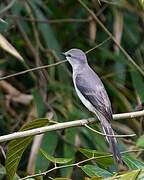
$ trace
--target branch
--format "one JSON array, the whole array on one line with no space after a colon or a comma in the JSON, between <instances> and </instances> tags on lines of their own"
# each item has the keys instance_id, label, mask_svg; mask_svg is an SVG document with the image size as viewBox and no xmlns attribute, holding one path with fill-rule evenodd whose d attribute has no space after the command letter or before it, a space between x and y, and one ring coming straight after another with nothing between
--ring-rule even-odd
<instances>
[{"instance_id":1,"label":"branch","mask_svg":"<svg viewBox=\"0 0 144 180\"><path fill-rule=\"evenodd\" d=\"M85 124L85 127L94 132L100 135L110 137L115 137L120 138L129 137L133 137L137 135L135 134L121 135L117 135L113 134L109 135L109 134L102 133L90 127L89 125Z\"/></svg>"},{"instance_id":2,"label":"branch","mask_svg":"<svg viewBox=\"0 0 144 180\"><path fill-rule=\"evenodd\" d=\"M40 134L44 134L42 133L53 131L60 130L73 127L84 126L87 124L89 124L93 123L98 122L98 120L94 118L87 118L89 119L84 119L72 121L68 122L60 123L52 125L34 129L21 132L16 132L6 135L1 136L0 138L0 142L3 142L15 139L20 138L31 136L32 136ZM144 110L141 111L133 112L117 114L114 114L113 117L114 120L122 119L133 118L144 116Z\"/></svg>"},{"instance_id":3,"label":"branch","mask_svg":"<svg viewBox=\"0 0 144 180\"><path fill-rule=\"evenodd\" d=\"M95 14L82 0L78 0L78 1L81 5L91 16L100 26L106 33L107 34L109 35L114 42L119 48L123 54L124 54L131 65L133 65L133 67L135 67L141 74L142 75L144 76L144 72L142 68L141 70L141 67L136 63L135 62L122 46L120 45L112 34L104 25L98 18Z\"/></svg>"},{"instance_id":4,"label":"branch","mask_svg":"<svg viewBox=\"0 0 144 180\"><path fill-rule=\"evenodd\" d=\"M109 36L108 38L104 40L104 41L90 49L85 52L86 54L94 50L95 49L99 48L101 46L109 40L111 39Z\"/></svg>"},{"instance_id":5,"label":"branch","mask_svg":"<svg viewBox=\"0 0 144 180\"><path fill-rule=\"evenodd\" d=\"M79 19L73 18L59 19L49 19L45 20L31 19L28 17L19 16L15 15L8 15L7 13L6 17L14 18L16 20L21 20L33 22L42 23L87 23L91 21L92 19L91 18L85 19Z\"/></svg>"},{"instance_id":6,"label":"branch","mask_svg":"<svg viewBox=\"0 0 144 180\"><path fill-rule=\"evenodd\" d=\"M61 60L61 61L51 64L40 66L33 68L22 71L8 75L1 77L0 76L0 81L3 80L13 77L25 74L31 72L47 68L51 67L56 66L63 63L67 61L68 60ZM111 38L108 38L106 39L101 43L88 50L85 52L86 54L101 46ZM33 53L33 47L30 46L32 45L29 45L31 49ZM29 42L27 43L29 44Z\"/></svg>"},{"instance_id":7,"label":"branch","mask_svg":"<svg viewBox=\"0 0 144 180\"><path fill-rule=\"evenodd\" d=\"M8 5L0 10L0 14L1 14L7 11L15 4L16 0L12 0Z\"/></svg>"},{"instance_id":8,"label":"branch","mask_svg":"<svg viewBox=\"0 0 144 180\"><path fill-rule=\"evenodd\" d=\"M73 164L62 165L60 166L55 166L55 167L43 172L32 175L29 175L25 177L20 179L20 180L24 180L36 177L43 176L44 176L49 173L55 170L60 169L71 167L78 166L76 167L80 167L80 165L84 163L92 160L96 160L100 158L100 159L104 159L108 157L112 157L112 155L110 154L108 155L106 155L97 157L93 156L95 157L91 157L87 159L77 162ZM122 156L124 154L136 152L143 151L144 149L137 150L133 149L135 150L129 150L121 152ZM117 177L116 175L115 178Z\"/></svg>"},{"instance_id":9,"label":"branch","mask_svg":"<svg viewBox=\"0 0 144 180\"><path fill-rule=\"evenodd\" d=\"M22 71L12 74L2 77L0 77L0 81L3 80L16 76L28 73L29 72L30 72L43 69L46 68L52 67L63 63L67 61L68 60L62 60L64 61L60 61L56 63L45 65L34 68L29 69Z\"/></svg>"}]
</instances>

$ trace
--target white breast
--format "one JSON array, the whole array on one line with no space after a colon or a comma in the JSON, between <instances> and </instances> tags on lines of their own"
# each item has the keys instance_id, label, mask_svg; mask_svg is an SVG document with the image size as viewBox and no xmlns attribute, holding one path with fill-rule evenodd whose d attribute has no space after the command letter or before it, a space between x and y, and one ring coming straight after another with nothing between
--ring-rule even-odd
<instances>
[{"instance_id":1,"label":"white breast","mask_svg":"<svg viewBox=\"0 0 144 180\"><path fill-rule=\"evenodd\" d=\"M95 113L95 109L91 103L86 99L78 89L75 82L75 78L73 78L74 86L77 94L81 101L85 106L88 110L94 113Z\"/></svg>"}]
</instances>

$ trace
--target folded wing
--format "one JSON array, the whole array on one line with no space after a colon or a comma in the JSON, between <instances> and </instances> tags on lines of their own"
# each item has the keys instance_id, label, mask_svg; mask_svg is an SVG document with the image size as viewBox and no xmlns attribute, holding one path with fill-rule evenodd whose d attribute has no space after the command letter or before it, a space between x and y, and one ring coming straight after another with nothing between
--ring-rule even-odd
<instances>
[{"instance_id":1,"label":"folded wing","mask_svg":"<svg viewBox=\"0 0 144 180\"><path fill-rule=\"evenodd\" d=\"M88 75L77 74L76 79L75 77L75 82L78 89L81 93L95 108L95 109L103 115L109 122L112 118L112 113L111 104L105 89L101 81L97 75L95 74L94 73L91 77L86 76ZM89 73L89 76L90 76L91 73Z\"/></svg>"}]
</instances>

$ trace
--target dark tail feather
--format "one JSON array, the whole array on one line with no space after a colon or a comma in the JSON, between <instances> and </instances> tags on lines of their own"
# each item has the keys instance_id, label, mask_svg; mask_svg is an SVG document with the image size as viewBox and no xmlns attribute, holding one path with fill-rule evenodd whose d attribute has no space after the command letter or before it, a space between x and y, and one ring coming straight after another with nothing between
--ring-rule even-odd
<instances>
[{"instance_id":1,"label":"dark tail feather","mask_svg":"<svg viewBox=\"0 0 144 180\"><path fill-rule=\"evenodd\" d=\"M124 164L123 163L120 152L118 148L117 141L115 137L107 136L106 137L106 138L109 144L113 154L114 158L116 162L116 163L120 164ZM113 129L112 129L110 124L109 123L105 124L105 125L101 123L104 133L108 135L114 135Z\"/></svg>"}]
</instances>

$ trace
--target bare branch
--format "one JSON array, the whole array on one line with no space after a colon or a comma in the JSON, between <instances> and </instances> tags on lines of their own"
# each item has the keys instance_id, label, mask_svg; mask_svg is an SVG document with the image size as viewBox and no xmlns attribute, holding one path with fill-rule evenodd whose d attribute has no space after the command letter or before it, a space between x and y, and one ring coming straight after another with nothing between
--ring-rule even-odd
<instances>
[{"instance_id":1,"label":"bare branch","mask_svg":"<svg viewBox=\"0 0 144 180\"><path fill-rule=\"evenodd\" d=\"M64 61L59 61L59 62L47 65L40 66L35 68L28 69L17 73L12 74L2 77L0 77L0 81L3 80L16 76L28 73L29 72L30 72L43 69L46 68L47 68L61 64L67 61L68 60L62 60Z\"/></svg>"},{"instance_id":2,"label":"bare branch","mask_svg":"<svg viewBox=\"0 0 144 180\"><path fill-rule=\"evenodd\" d=\"M100 158L100 159L109 157L113 157L112 156L110 153L109 155L107 155L96 157L95 156L93 157L88 158L84 160L77 162L73 164L62 165L60 166L55 166L55 167L43 172L36 174L27 176L23 178L20 179L23 180L36 177L40 176L44 176L49 173L55 170L64 168L73 167L75 166L80 167L80 165L84 163L92 160L96 160ZM121 152L121 154L124 154L136 152L144 151L144 149L135 150L135 149L133 150L129 150ZM116 175L115 178L117 177Z\"/></svg>"},{"instance_id":3,"label":"bare branch","mask_svg":"<svg viewBox=\"0 0 144 180\"><path fill-rule=\"evenodd\" d=\"M4 76L5 77L0 77L0 81L3 80L13 77L25 74L29 72L30 72L43 69L55 66L63 63L67 61L68 60L63 60L61 61L60 61L56 63L46 65L35 67L37 68L33 68L22 71L8 75ZM110 37L106 39L101 43L88 50L85 52L86 54L101 46L110 39Z\"/></svg>"},{"instance_id":4,"label":"bare branch","mask_svg":"<svg viewBox=\"0 0 144 180\"><path fill-rule=\"evenodd\" d=\"M78 1L82 6L91 16L101 27L106 33L107 34L109 35L114 42L119 48L121 51L125 56L130 64L131 65L137 69L141 74L142 75L144 76L144 72L142 68L141 70L141 67L136 63L135 62L122 46L120 45L112 34L104 25L97 17L94 12L90 9L89 8L82 0L78 0Z\"/></svg>"},{"instance_id":5,"label":"bare branch","mask_svg":"<svg viewBox=\"0 0 144 180\"><path fill-rule=\"evenodd\" d=\"M85 123L85 127L94 132L100 135L110 137L115 137L120 138L129 137L133 137L137 135L135 134L121 135L111 135L103 133L100 132L92 128L86 124Z\"/></svg>"},{"instance_id":6,"label":"bare branch","mask_svg":"<svg viewBox=\"0 0 144 180\"><path fill-rule=\"evenodd\" d=\"M89 19L80 19L72 18L58 19L49 19L45 20L31 19L29 17L25 17L16 15L5 15L8 17L12 18L16 20L21 20L33 22L40 23L87 23L91 21L93 19L87 18Z\"/></svg>"},{"instance_id":7,"label":"bare branch","mask_svg":"<svg viewBox=\"0 0 144 180\"><path fill-rule=\"evenodd\" d=\"M105 43L111 38L109 36L108 38L104 40L104 41L90 49L85 52L86 54L94 50L95 49L96 49L101 46Z\"/></svg>"},{"instance_id":8,"label":"bare branch","mask_svg":"<svg viewBox=\"0 0 144 180\"><path fill-rule=\"evenodd\" d=\"M21 132L16 132L6 135L1 136L0 138L0 142L3 142L15 139L20 138L31 136L37 135L40 134L44 134L42 133L53 131L60 130L73 127L86 126L84 125L93 123L98 122L98 120L94 118L87 118L89 119L84 119L72 121L61 123L56 124L39 128L34 129ZM144 116L144 110L141 111L133 112L118 114L114 114L113 117L114 120L122 119L133 118Z\"/></svg>"},{"instance_id":9,"label":"bare branch","mask_svg":"<svg viewBox=\"0 0 144 180\"><path fill-rule=\"evenodd\" d=\"M15 4L16 0L11 0L11 2L5 7L0 10L0 14L1 14L7 11Z\"/></svg>"}]
</instances>

